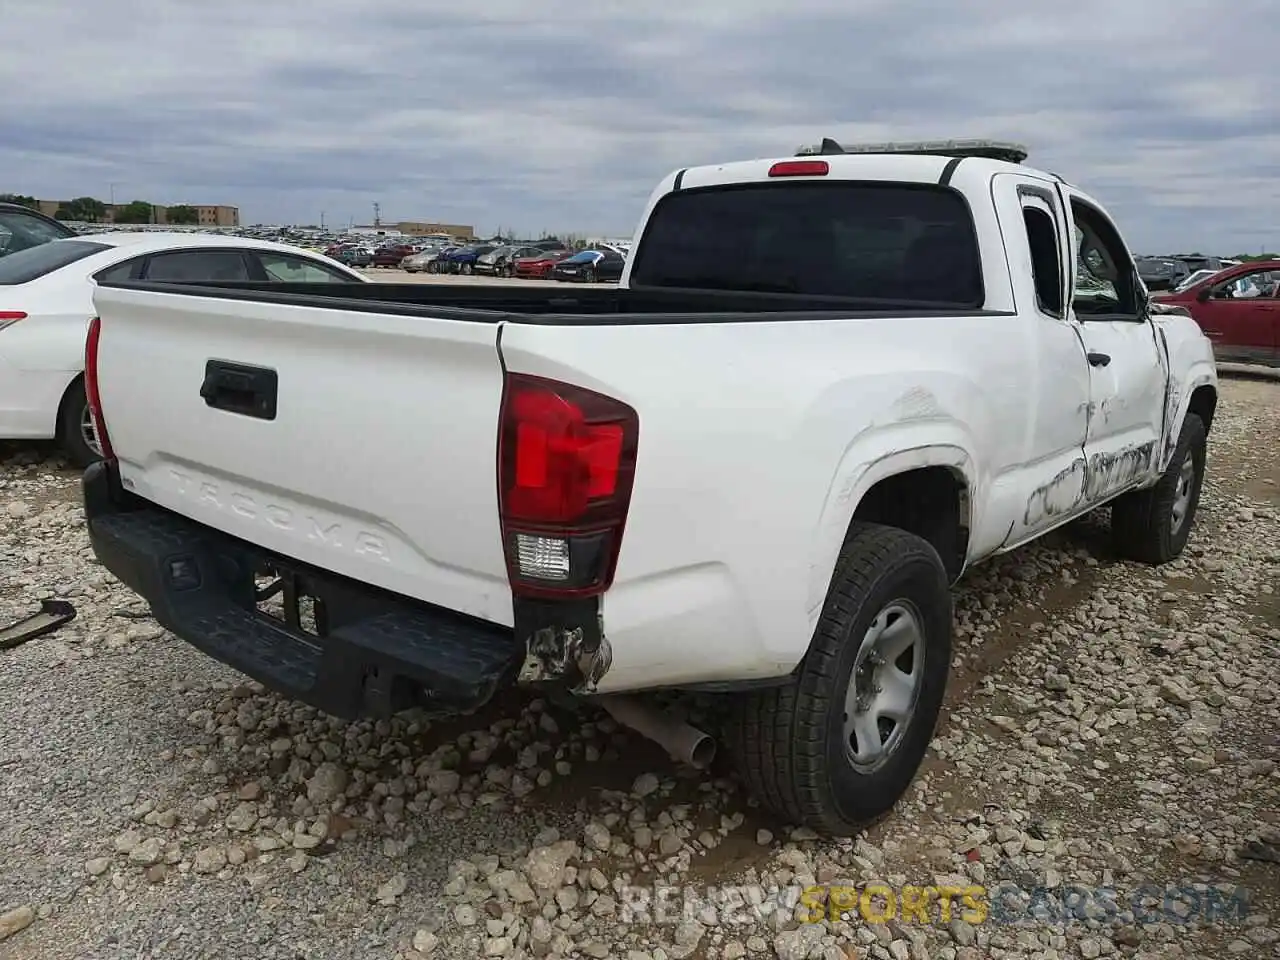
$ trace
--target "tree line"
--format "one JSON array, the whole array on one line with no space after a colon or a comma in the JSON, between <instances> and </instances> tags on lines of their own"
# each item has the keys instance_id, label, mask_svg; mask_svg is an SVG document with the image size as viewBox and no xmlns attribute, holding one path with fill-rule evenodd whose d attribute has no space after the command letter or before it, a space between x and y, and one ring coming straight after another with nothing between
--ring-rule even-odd
<instances>
[{"instance_id":1,"label":"tree line","mask_svg":"<svg viewBox=\"0 0 1280 960\"><path fill-rule=\"evenodd\" d=\"M85 196L62 202L53 214L56 219L65 221L99 223L108 220L108 204L96 198ZM155 222L155 205L146 200L134 200L126 204L116 205L111 220L117 224L147 224ZM164 223L174 225L193 225L198 223L198 212L194 206L182 204L164 208ZM32 196L13 194L0 194L0 202L14 203L38 210L39 202Z\"/></svg>"}]
</instances>

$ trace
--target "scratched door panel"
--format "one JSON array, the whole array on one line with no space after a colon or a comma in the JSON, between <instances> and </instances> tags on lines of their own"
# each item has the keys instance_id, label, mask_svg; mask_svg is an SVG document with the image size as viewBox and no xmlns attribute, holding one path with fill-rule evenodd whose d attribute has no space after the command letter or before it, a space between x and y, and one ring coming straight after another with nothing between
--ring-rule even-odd
<instances>
[{"instance_id":1,"label":"scratched door panel","mask_svg":"<svg viewBox=\"0 0 1280 960\"><path fill-rule=\"evenodd\" d=\"M1097 202L1070 186L1060 186L1073 218L1072 308L1088 360L1090 390L1083 479L1083 507L1089 508L1147 480L1158 461L1168 379L1166 366L1145 308L1145 292L1141 289L1133 259L1112 219Z\"/></svg>"},{"instance_id":2,"label":"scratched door panel","mask_svg":"<svg viewBox=\"0 0 1280 960\"><path fill-rule=\"evenodd\" d=\"M1105 365L1090 365L1090 407L1086 442L1085 501L1095 504L1141 482L1158 463L1167 376L1149 322L1109 321L1085 321L1080 327L1087 352L1110 358Z\"/></svg>"}]
</instances>

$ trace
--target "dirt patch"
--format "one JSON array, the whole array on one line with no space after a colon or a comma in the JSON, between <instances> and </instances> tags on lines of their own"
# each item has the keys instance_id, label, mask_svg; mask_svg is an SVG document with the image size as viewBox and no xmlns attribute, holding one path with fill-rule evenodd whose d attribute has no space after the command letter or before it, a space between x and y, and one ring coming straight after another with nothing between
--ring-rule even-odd
<instances>
[{"instance_id":1,"label":"dirt patch","mask_svg":"<svg viewBox=\"0 0 1280 960\"><path fill-rule=\"evenodd\" d=\"M1234 409L1249 411L1246 416L1234 418L1228 435L1218 442L1219 423L1215 424L1210 440L1208 474L1211 480L1219 482L1229 491L1272 506L1280 506L1280 455L1277 444L1280 439L1280 380L1238 376L1223 376L1221 380L1219 409L1228 402Z\"/></svg>"}]
</instances>

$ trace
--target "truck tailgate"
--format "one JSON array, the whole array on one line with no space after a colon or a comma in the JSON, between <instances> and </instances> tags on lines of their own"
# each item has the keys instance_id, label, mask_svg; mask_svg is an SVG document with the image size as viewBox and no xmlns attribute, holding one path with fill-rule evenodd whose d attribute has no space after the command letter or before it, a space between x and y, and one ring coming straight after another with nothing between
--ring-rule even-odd
<instances>
[{"instance_id":1,"label":"truck tailgate","mask_svg":"<svg viewBox=\"0 0 1280 960\"><path fill-rule=\"evenodd\" d=\"M499 524L495 456L503 376L497 348L498 324L284 305L99 287L93 296L102 325L97 373L105 420L125 488L166 508L279 554L462 613L510 626L512 613ZM274 373L275 418L235 411L249 393L269 393ZM267 371L256 382L250 367Z\"/></svg>"}]
</instances>

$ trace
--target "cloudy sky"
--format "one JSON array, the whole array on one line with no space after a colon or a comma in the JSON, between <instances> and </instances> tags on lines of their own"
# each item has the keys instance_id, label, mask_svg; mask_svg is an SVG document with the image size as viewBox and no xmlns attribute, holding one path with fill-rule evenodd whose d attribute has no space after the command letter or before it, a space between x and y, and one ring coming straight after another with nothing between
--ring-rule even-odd
<instances>
[{"instance_id":1,"label":"cloudy sky","mask_svg":"<svg viewBox=\"0 0 1280 960\"><path fill-rule=\"evenodd\" d=\"M1101 199L1139 251L1249 252L1280 247L1280 20L1273 0L1235 0L1227 7L1198 0L976 0L946 3L921 0L414 0L3 0L4 53L0 58L0 190L58 199L77 196L240 205L243 222L368 222L378 201L385 219L427 219L536 233L545 230L629 235L652 186L672 169L701 163L786 154L827 134L841 140L983 136L1023 141L1037 164L1061 174Z\"/></svg>"}]
</instances>

